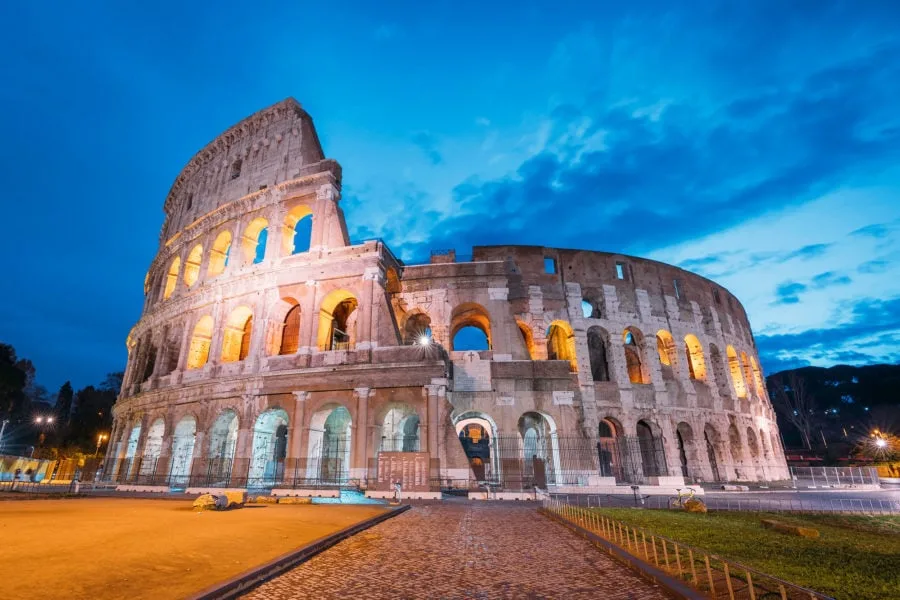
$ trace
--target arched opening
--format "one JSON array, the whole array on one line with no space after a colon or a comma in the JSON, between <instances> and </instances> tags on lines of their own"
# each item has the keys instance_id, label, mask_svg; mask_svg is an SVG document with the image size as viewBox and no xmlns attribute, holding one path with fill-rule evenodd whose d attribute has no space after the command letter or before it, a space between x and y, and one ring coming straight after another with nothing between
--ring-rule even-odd
<instances>
[{"instance_id":1,"label":"arched opening","mask_svg":"<svg viewBox=\"0 0 900 600\"><path fill-rule=\"evenodd\" d=\"M750 451L750 454L753 459L759 459L759 448L757 442L756 435L752 428L748 427L747 430L747 435L748 447Z\"/></svg>"},{"instance_id":2,"label":"arched opening","mask_svg":"<svg viewBox=\"0 0 900 600\"><path fill-rule=\"evenodd\" d=\"M327 295L321 304L319 320L318 341L318 348L323 351L346 350L352 348L355 343L355 334L356 310L358 306L358 300L350 292L343 290L336 290Z\"/></svg>"},{"instance_id":3,"label":"arched opening","mask_svg":"<svg viewBox=\"0 0 900 600\"><path fill-rule=\"evenodd\" d=\"M231 232L226 230L219 233L216 238L211 249L208 267L208 276L211 278L220 275L224 270L228 263L229 254L231 248L232 236Z\"/></svg>"},{"instance_id":4,"label":"arched opening","mask_svg":"<svg viewBox=\"0 0 900 600\"><path fill-rule=\"evenodd\" d=\"M202 245L196 244L189 254L185 263L184 278L185 285L190 288L198 281L203 250Z\"/></svg>"},{"instance_id":5,"label":"arched opening","mask_svg":"<svg viewBox=\"0 0 900 600\"><path fill-rule=\"evenodd\" d=\"M748 357L746 352L741 352L740 356L741 360L742 373L748 393L752 394L756 393L753 375L751 369Z\"/></svg>"},{"instance_id":6,"label":"arched opening","mask_svg":"<svg viewBox=\"0 0 900 600\"><path fill-rule=\"evenodd\" d=\"M516 323L522 340L524 344L527 354L530 360L536 360L535 349L535 345L531 328L524 322L517 319Z\"/></svg>"},{"instance_id":7,"label":"arched opening","mask_svg":"<svg viewBox=\"0 0 900 600\"><path fill-rule=\"evenodd\" d=\"M640 384L646 384L650 383L649 373L643 357L643 337L640 331L632 327L624 329L623 336L623 343L625 352L627 372L631 383Z\"/></svg>"},{"instance_id":8,"label":"arched opening","mask_svg":"<svg viewBox=\"0 0 900 600\"><path fill-rule=\"evenodd\" d=\"M250 222L245 229L241 242L245 264L256 264L262 261L265 255L266 246L268 234L268 222L265 218L257 217Z\"/></svg>"},{"instance_id":9,"label":"arched opening","mask_svg":"<svg viewBox=\"0 0 900 600\"><path fill-rule=\"evenodd\" d=\"M141 381L147 381L152 375L156 366L157 354L157 348L151 344L153 343L148 343L148 348L145 355Z\"/></svg>"},{"instance_id":10,"label":"arched opening","mask_svg":"<svg viewBox=\"0 0 900 600\"><path fill-rule=\"evenodd\" d=\"M177 369L178 365L182 335L182 326L174 326L164 331L162 352L161 359L163 362L161 372L162 375L167 375Z\"/></svg>"},{"instance_id":11,"label":"arched opening","mask_svg":"<svg viewBox=\"0 0 900 600\"><path fill-rule=\"evenodd\" d=\"M228 484L232 471L238 432L238 419L236 413L229 408L218 415L209 433L208 472L208 478L209 482Z\"/></svg>"},{"instance_id":12,"label":"arched opening","mask_svg":"<svg viewBox=\"0 0 900 600\"><path fill-rule=\"evenodd\" d=\"M674 380L674 367L676 363L676 351L673 336L666 330L661 330L656 333L657 349L663 378L667 380Z\"/></svg>"},{"instance_id":13,"label":"arched opening","mask_svg":"<svg viewBox=\"0 0 900 600\"><path fill-rule=\"evenodd\" d=\"M739 432L734 423L729 426L728 432L730 449L732 457L732 461L735 472L735 476L737 480L744 480L745 478L744 474L738 467L743 464L744 460L742 445Z\"/></svg>"},{"instance_id":14,"label":"arched opening","mask_svg":"<svg viewBox=\"0 0 900 600\"><path fill-rule=\"evenodd\" d=\"M312 227L312 211L308 205L302 204L298 204L292 208L285 217L282 233L283 247L283 255L291 255L308 251L310 247Z\"/></svg>"},{"instance_id":15,"label":"arched opening","mask_svg":"<svg viewBox=\"0 0 900 600\"><path fill-rule=\"evenodd\" d=\"M584 318L592 318L594 314L594 305L590 301L586 299L582 299L581 304L582 314Z\"/></svg>"},{"instance_id":16,"label":"arched opening","mask_svg":"<svg viewBox=\"0 0 900 600\"><path fill-rule=\"evenodd\" d=\"M767 440L763 430L761 428L759 431L759 440L761 448L762 454L762 458L766 459L770 458L770 453Z\"/></svg>"},{"instance_id":17,"label":"arched opening","mask_svg":"<svg viewBox=\"0 0 900 600\"><path fill-rule=\"evenodd\" d=\"M692 427L687 422L680 422L676 427L676 435L682 476L688 481L697 481L701 479L701 472L699 466L701 462L701 458L696 443Z\"/></svg>"},{"instance_id":18,"label":"arched opening","mask_svg":"<svg viewBox=\"0 0 900 600\"><path fill-rule=\"evenodd\" d=\"M590 327L587 333L587 340L592 377L594 382L610 381L610 373L608 365L607 353L608 333L600 327Z\"/></svg>"},{"instance_id":19,"label":"arched opening","mask_svg":"<svg viewBox=\"0 0 900 600\"><path fill-rule=\"evenodd\" d=\"M282 328L280 345L278 355L288 355L297 353L299 349L300 327L301 310L299 304L296 304L289 309L283 321Z\"/></svg>"},{"instance_id":20,"label":"arched opening","mask_svg":"<svg viewBox=\"0 0 900 600\"><path fill-rule=\"evenodd\" d=\"M183 487L188 486L191 469L196 431L196 419L192 416L185 416L179 421L174 430L172 445L172 453L170 473L170 487Z\"/></svg>"},{"instance_id":21,"label":"arched opening","mask_svg":"<svg viewBox=\"0 0 900 600\"><path fill-rule=\"evenodd\" d=\"M600 474L605 477L613 477L617 480L622 481L626 479L623 469L622 450L620 443L622 429L615 421L609 418L604 418L599 423L597 444L599 460Z\"/></svg>"},{"instance_id":22,"label":"arched opening","mask_svg":"<svg viewBox=\"0 0 900 600\"><path fill-rule=\"evenodd\" d=\"M477 351L490 350L492 346L490 318L486 310L481 306L475 303L465 303L456 307L451 314L450 336L451 340L451 350L458 351Z\"/></svg>"},{"instance_id":23,"label":"arched opening","mask_svg":"<svg viewBox=\"0 0 900 600\"><path fill-rule=\"evenodd\" d=\"M311 418L309 436L307 478L333 483L345 482L349 477L352 427L351 415L345 407L339 405L331 404L317 411Z\"/></svg>"},{"instance_id":24,"label":"arched opening","mask_svg":"<svg viewBox=\"0 0 900 600\"><path fill-rule=\"evenodd\" d=\"M702 346L696 336L692 334L688 334L684 339L685 343L685 349L690 378L702 381L706 381L706 366Z\"/></svg>"},{"instance_id":25,"label":"arched opening","mask_svg":"<svg viewBox=\"0 0 900 600\"><path fill-rule=\"evenodd\" d=\"M716 384L719 394L723 398L729 398L731 397L727 374L724 361L720 351L716 345L711 343L709 346L709 352Z\"/></svg>"},{"instance_id":26,"label":"arched opening","mask_svg":"<svg viewBox=\"0 0 900 600\"><path fill-rule=\"evenodd\" d=\"M406 345L427 345L431 343L432 336L431 323L430 317L424 313L418 312L408 316L404 324L403 331L403 343Z\"/></svg>"},{"instance_id":27,"label":"arched opening","mask_svg":"<svg viewBox=\"0 0 900 600\"><path fill-rule=\"evenodd\" d=\"M765 389L766 389L760 367L753 356L750 356L749 358L755 384L757 390L757 394L761 399L765 397Z\"/></svg>"},{"instance_id":28,"label":"arched opening","mask_svg":"<svg viewBox=\"0 0 900 600\"><path fill-rule=\"evenodd\" d=\"M704 428L704 438L707 456L713 479L716 482L724 480L719 467L719 462L718 458L720 442L718 433L711 424L707 424Z\"/></svg>"},{"instance_id":29,"label":"arched opening","mask_svg":"<svg viewBox=\"0 0 900 600\"><path fill-rule=\"evenodd\" d=\"M547 330L547 338L548 360L564 360L569 362L571 372L577 372L577 364L574 332L569 324L564 321L554 321Z\"/></svg>"},{"instance_id":30,"label":"arched opening","mask_svg":"<svg viewBox=\"0 0 900 600\"><path fill-rule=\"evenodd\" d=\"M289 421L287 412L280 408L271 408L260 414L257 418L253 430L252 457L248 477L248 487L272 487L278 482L282 481L284 473L284 462L287 451L287 430Z\"/></svg>"},{"instance_id":31,"label":"arched opening","mask_svg":"<svg viewBox=\"0 0 900 600\"><path fill-rule=\"evenodd\" d=\"M252 334L253 319L251 310L245 306L240 306L232 311L227 319L224 334L221 359L223 363L242 361L248 356Z\"/></svg>"},{"instance_id":32,"label":"arched opening","mask_svg":"<svg viewBox=\"0 0 900 600\"><path fill-rule=\"evenodd\" d=\"M745 398L747 395L745 384L741 373L741 369L736 351L730 344L726 348L726 352L731 376L736 394L738 398Z\"/></svg>"},{"instance_id":33,"label":"arched opening","mask_svg":"<svg viewBox=\"0 0 900 600\"><path fill-rule=\"evenodd\" d=\"M665 471L665 460L661 440L653 433L653 428L647 421L641 420L636 424L636 430L641 459L642 470L644 477L655 477L663 475Z\"/></svg>"},{"instance_id":34,"label":"arched opening","mask_svg":"<svg viewBox=\"0 0 900 600\"><path fill-rule=\"evenodd\" d=\"M162 446L165 429L165 424L162 418L156 418L148 429L143 451L139 473L140 476L151 476L157 474L157 464L162 451Z\"/></svg>"},{"instance_id":35,"label":"arched opening","mask_svg":"<svg viewBox=\"0 0 900 600\"><path fill-rule=\"evenodd\" d=\"M416 452L420 450L420 439L419 434L420 422L418 414L411 406L404 404L392 406L387 412L382 420L379 452Z\"/></svg>"},{"instance_id":36,"label":"arched opening","mask_svg":"<svg viewBox=\"0 0 900 600\"><path fill-rule=\"evenodd\" d=\"M130 479L132 476L135 463L135 459L141 431L141 425L137 423L131 430L127 442L125 456L125 464L126 466L124 470L126 477Z\"/></svg>"},{"instance_id":37,"label":"arched opening","mask_svg":"<svg viewBox=\"0 0 900 600\"><path fill-rule=\"evenodd\" d=\"M175 257L171 263L166 280L163 298L168 299L172 294L176 288L181 261L180 257Z\"/></svg>"},{"instance_id":38,"label":"arched opening","mask_svg":"<svg viewBox=\"0 0 900 600\"><path fill-rule=\"evenodd\" d=\"M190 370L202 368L208 360L212 336L213 324L213 320L211 316L205 315L198 321L193 330L189 348L186 368Z\"/></svg>"},{"instance_id":39,"label":"arched opening","mask_svg":"<svg viewBox=\"0 0 900 600\"><path fill-rule=\"evenodd\" d=\"M498 438L496 423L486 414L478 412L469 412L461 415L453 421L462 447L476 480L481 481L500 481L501 469L500 455L497 450Z\"/></svg>"},{"instance_id":40,"label":"arched opening","mask_svg":"<svg viewBox=\"0 0 900 600\"><path fill-rule=\"evenodd\" d=\"M555 424L545 415L535 412L525 412L518 421L518 429L522 442L524 466L523 470L526 482L531 481L536 488L547 489L548 484L554 484L560 472L560 459Z\"/></svg>"}]
</instances>

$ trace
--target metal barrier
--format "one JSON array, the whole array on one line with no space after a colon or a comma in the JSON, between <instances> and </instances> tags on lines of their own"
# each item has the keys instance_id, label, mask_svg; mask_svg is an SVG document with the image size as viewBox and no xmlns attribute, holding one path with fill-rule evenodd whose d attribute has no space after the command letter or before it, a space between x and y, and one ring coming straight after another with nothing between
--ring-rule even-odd
<instances>
[{"instance_id":1,"label":"metal barrier","mask_svg":"<svg viewBox=\"0 0 900 600\"><path fill-rule=\"evenodd\" d=\"M706 551L610 518L598 512L565 503L558 498L549 498L544 500L544 508L561 519L608 541L640 560L652 564L713 598L747 599L779 598L783 600L835 600L830 597L756 570L742 564L721 558Z\"/></svg>"},{"instance_id":2,"label":"metal barrier","mask_svg":"<svg viewBox=\"0 0 900 600\"><path fill-rule=\"evenodd\" d=\"M744 496L728 497L715 497L707 495L700 497L709 511L729 511L791 513L824 513L882 515L900 515L900 501L868 498L845 498L799 497L782 499L764 498L756 498ZM551 497L573 506L605 508L621 508L634 507L650 509L669 509L672 498L668 496L635 494L626 496L574 494L555 494Z\"/></svg>"}]
</instances>

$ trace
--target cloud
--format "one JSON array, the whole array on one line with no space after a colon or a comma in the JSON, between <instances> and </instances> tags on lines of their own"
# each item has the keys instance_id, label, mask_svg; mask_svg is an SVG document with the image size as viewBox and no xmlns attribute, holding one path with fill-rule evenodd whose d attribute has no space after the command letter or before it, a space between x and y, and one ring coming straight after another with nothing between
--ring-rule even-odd
<instances>
[{"instance_id":1,"label":"cloud","mask_svg":"<svg viewBox=\"0 0 900 600\"><path fill-rule=\"evenodd\" d=\"M807 290L808 289L806 285L801 283L790 281L781 283L777 286L775 291L776 299L772 304L795 304L799 302L799 294Z\"/></svg>"},{"instance_id":2,"label":"cloud","mask_svg":"<svg viewBox=\"0 0 900 600\"><path fill-rule=\"evenodd\" d=\"M846 285L852 283L852 279L848 276L838 274L832 271L827 271L814 276L811 280L812 287L816 289L823 289L838 285Z\"/></svg>"},{"instance_id":3,"label":"cloud","mask_svg":"<svg viewBox=\"0 0 900 600\"><path fill-rule=\"evenodd\" d=\"M830 362L840 361L860 363L871 362L894 362L900 360L900 352L895 348L888 350L891 338L895 342L900 332L900 296L884 300L868 297L849 303L842 303L835 312L832 321L838 323L832 327L805 330L791 333L761 334L756 335L757 346L762 359L768 364L815 359ZM885 345L866 344L876 338ZM870 347L869 353L859 351ZM857 358L852 361L848 360L851 356Z\"/></svg>"},{"instance_id":4,"label":"cloud","mask_svg":"<svg viewBox=\"0 0 900 600\"><path fill-rule=\"evenodd\" d=\"M885 238L890 233L891 229L887 224L873 224L858 229L849 234L853 236L869 237L879 239Z\"/></svg>"},{"instance_id":5,"label":"cloud","mask_svg":"<svg viewBox=\"0 0 900 600\"><path fill-rule=\"evenodd\" d=\"M435 136L429 132L418 132L412 136L411 140L425 155L433 165L437 165L443 163L443 157L437 149L437 140Z\"/></svg>"},{"instance_id":6,"label":"cloud","mask_svg":"<svg viewBox=\"0 0 900 600\"><path fill-rule=\"evenodd\" d=\"M859 265L858 272L864 274L876 274L885 272L888 268L890 264L888 261L879 259L867 261Z\"/></svg>"}]
</instances>

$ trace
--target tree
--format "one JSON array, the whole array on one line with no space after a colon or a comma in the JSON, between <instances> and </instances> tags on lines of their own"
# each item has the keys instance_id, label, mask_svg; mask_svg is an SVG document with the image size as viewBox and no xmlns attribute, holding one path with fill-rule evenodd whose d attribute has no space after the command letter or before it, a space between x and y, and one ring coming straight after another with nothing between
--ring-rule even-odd
<instances>
[{"instance_id":1,"label":"tree","mask_svg":"<svg viewBox=\"0 0 900 600\"><path fill-rule=\"evenodd\" d=\"M71 411L73 402L74 394L70 381L66 381L59 389L56 400L56 410L57 418L61 426L67 425L71 418Z\"/></svg>"},{"instance_id":2,"label":"tree","mask_svg":"<svg viewBox=\"0 0 900 600\"><path fill-rule=\"evenodd\" d=\"M27 399L23 392L28 381L28 374L22 368L23 361L18 361L13 346L0 343L0 419L20 420L26 411Z\"/></svg>"},{"instance_id":3,"label":"tree","mask_svg":"<svg viewBox=\"0 0 900 600\"><path fill-rule=\"evenodd\" d=\"M772 378L770 393L773 405L782 416L798 430L807 449L812 449L811 441L813 428L816 420L816 403L814 395L808 391L806 380L793 372L788 372Z\"/></svg>"}]
</instances>

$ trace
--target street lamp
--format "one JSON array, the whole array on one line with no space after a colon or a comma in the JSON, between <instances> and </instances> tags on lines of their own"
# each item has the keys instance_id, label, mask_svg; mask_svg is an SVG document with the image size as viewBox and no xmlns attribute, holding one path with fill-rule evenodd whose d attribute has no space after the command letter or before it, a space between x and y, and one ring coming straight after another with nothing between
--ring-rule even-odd
<instances>
[{"instance_id":1,"label":"street lamp","mask_svg":"<svg viewBox=\"0 0 900 600\"><path fill-rule=\"evenodd\" d=\"M39 440L38 449L42 448L46 435L46 429L53 426L54 417L49 415L46 416L40 415L35 417L34 421L40 429L40 433Z\"/></svg>"},{"instance_id":2,"label":"street lamp","mask_svg":"<svg viewBox=\"0 0 900 600\"><path fill-rule=\"evenodd\" d=\"M99 450L102 443L107 437L106 434L102 433L98 435L97 444L95 452L95 459L99 454Z\"/></svg>"}]
</instances>

